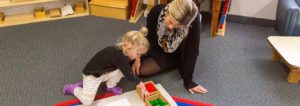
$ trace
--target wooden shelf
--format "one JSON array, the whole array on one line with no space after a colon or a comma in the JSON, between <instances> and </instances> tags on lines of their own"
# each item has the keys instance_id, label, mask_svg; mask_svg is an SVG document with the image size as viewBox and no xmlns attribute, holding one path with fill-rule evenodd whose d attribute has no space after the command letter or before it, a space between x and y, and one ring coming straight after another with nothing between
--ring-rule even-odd
<instances>
[{"instance_id":1,"label":"wooden shelf","mask_svg":"<svg viewBox=\"0 0 300 106\"><path fill-rule=\"evenodd\" d=\"M212 12L211 27L211 37L213 37L217 36L216 33L218 30L218 21L221 8L221 1L223 0L212 0Z\"/></svg>"},{"instance_id":2,"label":"wooden shelf","mask_svg":"<svg viewBox=\"0 0 300 106\"><path fill-rule=\"evenodd\" d=\"M32 23L38 22L49 21L53 20L69 18L78 17L89 15L89 10L88 1L86 0L44 0L31 0L33 1L29 1L17 3L4 3L0 4L0 8L4 8L5 11L2 12L6 13L11 14L15 12L17 14L15 15L6 15L3 23L0 23L0 27L3 27L17 25ZM34 17L33 13L28 13L28 10L32 10L36 7L39 7L45 4L50 4L46 6L48 7L46 8L58 8L52 5L59 5L68 3L72 3L73 4L80 1L81 2L84 2L85 6L85 11L84 13L76 14L69 15L61 17L50 18L49 14L44 18L42 18L38 19ZM13 9L9 8L11 7L15 8ZM25 12L23 11L24 9L25 11ZM14 9L17 8L19 9Z\"/></svg>"},{"instance_id":3,"label":"wooden shelf","mask_svg":"<svg viewBox=\"0 0 300 106\"><path fill-rule=\"evenodd\" d=\"M48 15L46 18L38 19L34 18L33 14L32 13L30 14L25 14L17 15L9 16L5 17L5 21L1 24L0 23L0 27L3 27L16 25L27 24L29 23L40 22L54 20L61 19L70 18L84 16L89 15L89 13L87 10L85 13L79 14L74 14L61 17L50 18Z\"/></svg>"},{"instance_id":4,"label":"wooden shelf","mask_svg":"<svg viewBox=\"0 0 300 106\"><path fill-rule=\"evenodd\" d=\"M211 37L219 36L223 36L223 37L225 36L226 24L226 19L228 12L228 10L230 7L231 0L212 0L212 11L211 28ZM221 29L218 27L222 27L222 29Z\"/></svg>"},{"instance_id":5,"label":"wooden shelf","mask_svg":"<svg viewBox=\"0 0 300 106\"><path fill-rule=\"evenodd\" d=\"M59 1L57 0L35 0L31 1L24 2L14 3L6 3L0 4L0 7L6 7L13 6L24 5L29 4L42 3L54 1Z\"/></svg>"}]
</instances>

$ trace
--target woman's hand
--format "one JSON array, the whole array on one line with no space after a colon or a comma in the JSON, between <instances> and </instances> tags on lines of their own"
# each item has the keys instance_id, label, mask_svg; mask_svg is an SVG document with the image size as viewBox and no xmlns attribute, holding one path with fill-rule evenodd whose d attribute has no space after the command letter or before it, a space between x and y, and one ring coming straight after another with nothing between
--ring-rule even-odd
<instances>
[{"instance_id":1,"label":"woman's hand","mask_svg":"<svg viewBox=\"0 0 300 106\"><path fill-rule=\"evenodd\" d=\"M136 75L139 75L139 70L141 63L140 62L140 58L136 58L132 66L133 73Z\"/></svg>"},{"instance_id":2,"label":"woman's hand","mask_svg":"<svg viewBox=\"0 0 300 106\"><path fill-rule=\"evenodd\" d=\"M207 91L207 89L206 89L200 85L197 86L193 88L189 89L189 92L192 94L194 94L194 92L202 93L206 93Z\"/></svg>"}]
</instances>

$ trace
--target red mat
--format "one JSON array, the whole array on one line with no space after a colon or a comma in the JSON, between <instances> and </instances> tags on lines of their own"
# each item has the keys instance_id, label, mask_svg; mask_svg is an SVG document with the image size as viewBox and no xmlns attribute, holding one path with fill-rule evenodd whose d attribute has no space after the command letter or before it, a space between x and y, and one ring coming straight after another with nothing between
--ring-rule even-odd
<instances>
[{"instance_id":1,"label":"red mat","mask_svg":"<svg viewBox=\"0 0 300 106\"><path fill-rule=\"evenodd\" d=\"M81 104L79 100L77 99L72 99L74 100L70 100L55 104L52 106L71 106L80 105ZM113 96L115 95L112 93L107 93L105 94L100 94L96 95L95 100L96 100L108 97Z\"/></svg>"},{"instance_id":2,"label":"red mat","mask_svg":"<svg viewBox=\"0 0 300 106\"><path fill-rule=\"evenodd\" d=\"M179 106L216 106L213 104L206 103L190 100L186 99L173 96L172 97L177 104ZM55 104L52 106L72 106L79 105L81 104L79 100L77 99L72 99L74 100L70 100ZM114 94L110 93L105 93L107 94L102 94L96 95L95 100L96 100L112 96L114 96Z\"/></svg>"}]
</instances>

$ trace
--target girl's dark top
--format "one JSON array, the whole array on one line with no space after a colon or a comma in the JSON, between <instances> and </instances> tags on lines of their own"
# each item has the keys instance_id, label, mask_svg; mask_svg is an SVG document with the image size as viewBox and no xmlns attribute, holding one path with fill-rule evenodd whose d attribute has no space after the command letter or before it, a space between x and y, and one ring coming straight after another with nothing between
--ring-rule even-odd
<instances>
[{"instance_id":1,"label":"girl's dark top","mask_svg":"<svg viewBox=\"0 0 300 106\"><path fill-rule=\"evenodd\" d=\"M164 9L166 5L157 5L152 8L147 17L147 23L146 27L148 28L148 34L147 39L149 40L151 49L148 53L148 55L152 56L155 60L160 66L161 67L165 67L161 65L166 63L161 63L165 57L161 57L163 56L174 55L173 57L177 58L178 59L173 59L178 61L179 68L181 75L183 79L185 88L188 89L195 87L198 85L192 81L193 75L194 70L197 59L197 57L199 53L200 33L200 24L199 15L197 15L197 16L191 24L187 38L183 41L182 41L180 45L176 51L172 53L165 53L163 49L159 46L158 41L157 28L158 20L161 10L163 10ZM156 52L164 52L164 54L162 55Z\"/></svg>"},{"instance_id":2,"label":"girl's dark top","mask_svg":"<svg viewBox=\"0 0 300 106\"><path fill-rule=\"evenodd\" d=\"M130 62L132 62L128 57L124 55L123 51L115 46L109 46L98 52L87 64L83 70L83 74L86 75L92 75L96 77L98 77L102 75L103 74L114 71L114 70L118 69L122 72L125 77L136 84L137 84L141 81L138 77L134 75L130 65Z\"/></svg>"}]
</instances>

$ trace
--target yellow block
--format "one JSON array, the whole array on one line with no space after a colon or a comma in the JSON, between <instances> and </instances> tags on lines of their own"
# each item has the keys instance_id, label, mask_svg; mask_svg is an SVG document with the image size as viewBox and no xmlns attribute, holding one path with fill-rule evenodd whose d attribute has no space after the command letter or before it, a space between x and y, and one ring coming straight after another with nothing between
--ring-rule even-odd
<instances>
[{"instance_id":1,"label":"yellow block","mask_svg":"<svg viewBox=\"0 0 300 106\"><path fill-rule=\"evenodd\" d=\"M92 0L89 4L91 16L92 15L103 17L119 19L123 20L127 20L129 16L129 12L130 14L128 7L128 0Z\"/></svg>"},{"instance_id":2,"label":"yellow block","mask_svg":"<svg viewBox=\"0 0 300 106\"><path fill-rule=\"evenodd\" d=\"M44 18L46 17L46 13L44 9L45 8L35 8L34 10L34 14L35 18L39 19Z\"/></svg>"},{"instance_id":3,"label":"yellow block","mask_svg":"<svg viewBox=\"0 0 300 106\"><path fill-rule=\"evenodd\" d=\"M58 8L53 8L55 9L50 9L50 10L49 14L51 18L56 17L60 17L61 15L60 9Z\"/></svg>"},{"instance_id":4,"label":"yellow block","mask_svg":"<svg viewBox=\"0 0 300 106\"><path fill-rule=\"evenodd\" d=\"M85 11L84 7L84 3L82 2L78 2L76 3L75 4L75 13L78 14L86 12Z\"/></svg>"}]
</instances>

